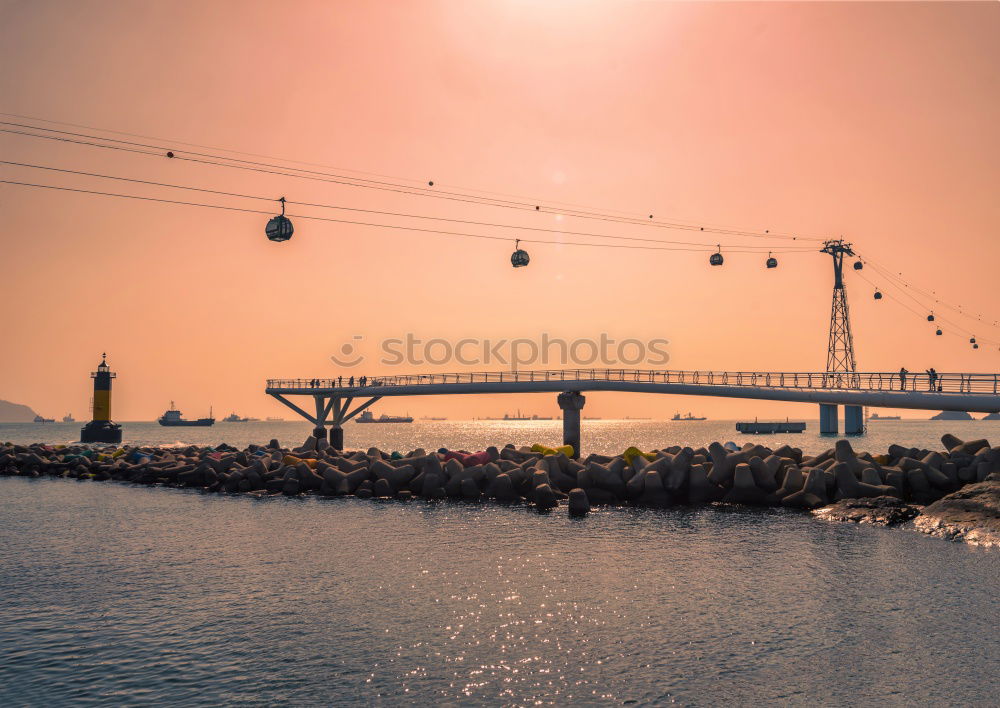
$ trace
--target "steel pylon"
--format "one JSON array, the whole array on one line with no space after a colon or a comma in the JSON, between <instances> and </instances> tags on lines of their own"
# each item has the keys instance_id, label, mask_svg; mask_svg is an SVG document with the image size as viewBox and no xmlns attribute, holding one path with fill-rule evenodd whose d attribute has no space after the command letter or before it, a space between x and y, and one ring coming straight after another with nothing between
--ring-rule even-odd
<instances>
[{"instance_id":1,"label":"steel pylon","mask_svg":"<svg viewBox=\"0 0 1000 708\"><path fill-rule=\"evenodd\" d=\"M831 311L826 370L827 377L826 386L834 388L847 388L856 386L856 363L846 290L843 279L843 260L845 255L855 256L850 244L840 240L825 242L821 251L832 255L835 276Z\"/></svg>"}]
</instances>

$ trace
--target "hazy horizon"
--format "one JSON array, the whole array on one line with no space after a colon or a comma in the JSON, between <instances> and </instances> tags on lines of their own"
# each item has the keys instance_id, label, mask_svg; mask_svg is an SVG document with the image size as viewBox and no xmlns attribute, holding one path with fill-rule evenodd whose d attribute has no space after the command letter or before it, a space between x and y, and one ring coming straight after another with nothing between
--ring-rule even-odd
<instances>
[{"instance_id":1,"label":"hazy horizon","mask_svg":"<svg viewBox=\"0 0 1000 708\"><path fill-rule=\"evenodd\" d=\"M0 93L7 122L16 114L222 148L461 188L737 228L838 236L909 281L985 316L986 325L939 310L981 339L977 351L950 326L937 338L921 307L869 269L846 274L859 370L998 371L1000 291L995 285L1000 233L1000 6L996 3L584 3L558 2L294 3L279 11L267 2L162 3L0 1ZM104 350L114 371L113 418L152 421L173 399L186 415L293 416L263 393L265 379L460 370L462 366L337 369L328 358L357 334L372 342L410 332L425 338L562 336L667 339L671 369L820 371L825 363L832 276L829 257L817 252L781 254L777 269L764 269L764 253L727 253L724 268L709 268L706 253L587 248L531 243L554 235L479 228L510 239L497 241L298 220L293 240L278 245L264 238L265 216L3 185L5 286L0 397L53 417L89 418L90 375ZM663 239L753 244L743 240L440 201L0 134L3 160L358 208ZM584 416L663 418L678 411L713 417L816 418L815 405L589 392ZM471 418L517 410L558 416L554 394L412 398L378 403L380 412ZM2 165L3 179L200 201L199 195ZM515 235L525 238L532 265L514 270L509 261ZM896 300L873 301L873 288L858 276L873 280Z\"/></svg>"}]
</instances>

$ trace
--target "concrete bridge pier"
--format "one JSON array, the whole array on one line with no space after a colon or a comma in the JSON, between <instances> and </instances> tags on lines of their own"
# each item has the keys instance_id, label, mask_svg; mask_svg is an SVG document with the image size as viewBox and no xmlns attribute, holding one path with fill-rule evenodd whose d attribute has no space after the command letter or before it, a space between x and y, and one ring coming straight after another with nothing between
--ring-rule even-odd
<instances>
[{"instance_id":1,"label":"concrete bridge pier","mask_svg":"<svg viewBox=\"0 0 1000 708\"><path fill-rule=\"evenodd\" d=\"M338 451L342 451L344 448L344 431L340 423L335 422L332 426L329 432L330 436L330 443L332 447Z\"/></svg>"},{"instance_id":2,"label":"concrete bridge pier","mask_svg":"<svg viewBox=\"0 0 1000 708\"><path fill-rule=\"evenodd\" d=\"M326 423L326 417L329 412L325 398L321 395L314 396L316 409L316 416L313 420L315 425L312 435L318 440L324 440L327 438Z\"/></svg>"},{"instance_id":3,"label":"concrete bridge pier","mask_svg":"<svg viewBox=\"0 0 1000 708\"><path fill-rule=\"evenodd\" d=\"M845 435L860 435L864 434L864 422L863 407L855 405L844 405L845 423Z\"/></svg>"},{"instance_id":4,"label":"concrete bridge pier","mask_svg":"<svg viewBox=\"0 0 1000 708\"><path fill-rule=\"evenodd\" d=\"M838 405L834 404L820 404L820 434L827 435L838 435Z\"/></svg>"},{"instance_id":5,"label":"concrete bridge pier","mask_svg":"<svg viewBox=\"0 0 1000 708\"><path fill-rule=\"evenodd\" d=\"M563 412L563 444L572 446L574 452L573 457L578 459L580 455L581 433L581 411L585 403L585 398L579 391L567 391L559 394L557 399L560 408Z\"/></svg>"}]
</instances>

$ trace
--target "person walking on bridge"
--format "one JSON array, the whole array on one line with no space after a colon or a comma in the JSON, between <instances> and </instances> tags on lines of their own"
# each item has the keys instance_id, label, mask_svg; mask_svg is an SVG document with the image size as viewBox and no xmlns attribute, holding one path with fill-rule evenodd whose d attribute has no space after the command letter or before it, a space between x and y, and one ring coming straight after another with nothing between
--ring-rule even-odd
<instances>
[{"instance_id":1,"label":"person walking on bridge","mask_svg":"<svg viewBox=\"0 0 1000 708\"><path fill-rule=\"evenodd\" d=\"M901 390L905 390L906 386L906 377L909 372L904 368L906 367L901 367L899 374Z\"/></svg>"}]
</instances>

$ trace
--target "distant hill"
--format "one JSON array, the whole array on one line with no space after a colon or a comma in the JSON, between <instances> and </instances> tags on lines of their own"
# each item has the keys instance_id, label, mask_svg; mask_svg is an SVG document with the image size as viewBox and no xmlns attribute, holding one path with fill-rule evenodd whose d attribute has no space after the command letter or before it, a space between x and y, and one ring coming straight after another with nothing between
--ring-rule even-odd
<instances>
[{"instance_id":1,"label":"distant hill","mask_svg":"<svg viewBox=\"0 0 1000 708\"><path fill-rule=\"evenodd\" d=\"M951 421L962 420L973 420L973 417L968 412L954 411L943 411L932 417L929 420L947 420Z\"/></svg>"},{"instance_id":2,"label":"distant hill","mask_svg":"<svg viewBox=\"0 0 1000 708\"><path fill-rule=\"evenodd\" d=\"M31 408L25 405L13 403L4 400L0 400L0 422L32 422L37 414Z\"/></svg>"}]
</instances>

